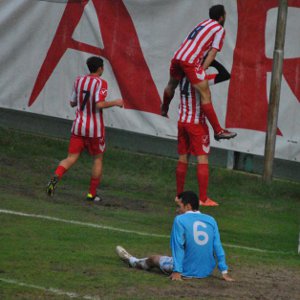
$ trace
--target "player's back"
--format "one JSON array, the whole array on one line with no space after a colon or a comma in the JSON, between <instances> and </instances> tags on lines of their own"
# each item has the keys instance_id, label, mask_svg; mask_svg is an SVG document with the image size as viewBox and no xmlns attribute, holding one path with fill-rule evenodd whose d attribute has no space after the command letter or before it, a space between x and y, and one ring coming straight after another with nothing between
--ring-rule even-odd
<instances>
[{"instance_id":1,"label":"player's back","mask_svg":"<svg viewBox=\"0 0 300 300\"><path fill-rule=\"evenodd\" d=\"M204 112L201 111L201 96L190 83L187 78L188 77L183 77L180 83L180 97L179 114L178 121L182 123L201 124L206 126L206 120Z\"/></svg>"},{"instance_id":2,"label":"player's back","mask_svg":"<svg viewBox=\"0 0 300 300\"><path fill-rule=\"evenodd\" d=\"M107 82L98 76L92 75L88 75L78 76L74 84L74 88L76 100L74 99L77 103L77 110L84 111L88 114L95 113L96 111L95 104L100 101L103 92L106 97L107 89Z\"/></svg>"},{"instance_id":3,"label":"player's back","mask_svg":"<svg viewBox=\"0 0 300 300\"><path fill-rule=\"evenodd\" d=\"M103 135L104 131L104 127L102 114L102 110L98 109L96 106L97 103L105 100L107 93L107 82L98 76L92 75L88 74L90 75L78 76L76 80L75 80L71 102L77 103L76 116L72 128L72 133L76 135L91 137L99 137Z\"/></svg>"},{"instance_id":4,"label":"player's back","mask_svg":"<svg viewBox=\"0 0 300 300\"><path fill-rule=\"evenodd\" d=\"M185 254L183 262L183 270L182 275L188 277L194 277L201 278L209 276L212 272L216 265L214 254L214 243L216 224L215 220L210 216L203 214L199 212L188 212L184 214L177 217L180 224L184 229L185 239Z\"/></svg>"},{"instance_id":5,"label":"player's back","mask_svg":"<svg viewBox=\"0 0 300 300\"><path fill-rule=\"evenodd\" d=\"M173 57L174 59L186 62L190 64L202 63L201 61L206 54L212 46L220 51L222 49L225 32L224 28L216 21L211 19L208 19L198 24L190 33L184 41L180 47L175 53Z\"/></svg>"}]
</instances>

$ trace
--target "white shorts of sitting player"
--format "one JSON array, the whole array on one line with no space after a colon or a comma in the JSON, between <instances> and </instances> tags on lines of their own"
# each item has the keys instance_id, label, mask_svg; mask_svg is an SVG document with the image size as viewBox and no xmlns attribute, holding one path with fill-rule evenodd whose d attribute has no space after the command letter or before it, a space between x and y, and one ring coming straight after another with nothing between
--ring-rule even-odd
<instances>
[{"instance_id":1,"label":"white shorts of sitting player","mask_svg":"<svg viewBox=\"0 0 300 300\"><path fill-rule=\"evenodd\" d=\"M173 258L168 256L161 256L159 261L159 265L162 272L168 275L172 273L173 271Z\"/></svg>"}]
</instances>

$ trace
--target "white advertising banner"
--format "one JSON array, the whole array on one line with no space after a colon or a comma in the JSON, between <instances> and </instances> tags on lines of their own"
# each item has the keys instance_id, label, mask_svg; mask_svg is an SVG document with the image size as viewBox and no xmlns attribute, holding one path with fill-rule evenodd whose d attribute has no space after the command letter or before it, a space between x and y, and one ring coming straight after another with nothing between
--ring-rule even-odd
<instances>
[{"instance_id":1,"label":"white advertising banner","mask_svg":"<svg viewBox=\"0 0 300 300\"><path fill-rule=\"evenodd\" d=\"M278 0L218 0L68 0L0 0L0 107L25 111L72 120L76 112L68 105L73 83L77 75L88 73L85 62L88 57L95 55L103 57L105 62L104 78L109 84L109 93L108 100L123 98L125 102L125 109L115 108L107 109L104 113L106 126L167 138L176 139L179 96L178 91L170 105L169 118L165 118L160 115L160 107L164 88L168 81L171 58L186 36L199 22L208 18L208 11L211 6L219 3L224 5L227 12L225 41L222 51L217 55L217 59L231 74L230 80L211 87L213 103L221 125L238 133L237 137L228 141L217 142L212 139L211 143L213 147L261 155L264 151L270 81L271 77L278 6ZM282 82L275 157L300 162L300 0L289 0Z\"/></svg>"}]
</instances>

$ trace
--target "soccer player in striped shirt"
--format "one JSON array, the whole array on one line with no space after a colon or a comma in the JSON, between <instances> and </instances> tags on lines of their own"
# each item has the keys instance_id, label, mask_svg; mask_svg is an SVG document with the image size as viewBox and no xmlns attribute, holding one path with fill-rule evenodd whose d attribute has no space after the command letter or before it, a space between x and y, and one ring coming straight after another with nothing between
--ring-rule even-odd
<instances>
[{"instance_id":1,"label":"soccer player in striped shirt","mask_svg":"<svg viewBox=\"0 0 300 300\"><path fill-rule=\"evenodd\" d=\"M105 142L105 130L103 118L103 109L115 106L123 107L123 100L119 99L111 101L105 101L107 94L108 85L105 80L100 78L104 70L103 58L93 56L87 59L86 63L89 70L90 74L82 76L78 76L74 83L73 90L70 102L71 107L76 107L76 116L73 122L67 158L61 161L56 169L54 174L47 186L47 195L53 196L57 183L63 176L76 162L80 156L81 153L85 148L93 158L93 164L89 190L87 196L87 200L92 201L99 201L102 199L97 195L96 190L100 182L102 174L102 166L103 156L106 147Z\"/></svg>"},{"instance_id":2,"label":"soccer player in striped shirt","mask_svg":"<svg viewBox=\"0 0 300 300\"><path fill-rule=\"evenodd\" d=\"M224 22L225 24L226 14L225 9L223 5L215 5L210 8L209 13L209 19L199 23L187 37L180 47L175 53L171 62L170 71L170 76L169 81L164 91L163 102L161 109L161 114L167 117L169 105L174 96L177 87L181 79L186 76L192 85L201 95L201 102L203 110L214 130L214 136L216 140L225 139L229 139L235 137L236 133L223 129L220 125L216 114L212 104L210 90L206 76L205 71L210 65L215 58L218 51L222 50L225 35Z\"/></svg>"},{"instance_id":3,"label":"soccer player in striped shirt","mask_svg":"<svg viewBox=\"0 0 300 300\"><path fill-rule=\"evenodd\" d=\"M121 246L116 246L116 251L121 259L132 267L147 270L153 268L157 268L166 274L170 274L171 280L182 280L182 278L204 278L210 276L215 268L217 258L218 268L222 275L222 278L226 281L235 281L229 276L225 258L225 253L222 246L217 223L214 218L208 215L200 213L199 208L199 203L197 195L189 190L180 194L176 200L179 215L174 219L171 235L171 243L172 257L167 256L155 255L148 257L139 259L131 255Z\"/></svg>"},{"instance_id":4,"label":"soccer player in striped shirt","mask_svg":"<svg viewBox=\"0 0 300 300\"><path fill-rule=\"evenodd\" d=\"M176 169L176 179L177 195L183 192L188 165L188 161L191 154L197 157L197 177L199 189L199 195L200 205L205 206L216 206L219 204L208 197L207 193L209 177L208 157L210 150L210 143L209 130L206 121L206 116L203 111L203 107L200 100L201 97L199 93L184 76L180 82L180 100L178 124L178 151L179 157ZM213 73L206 75L209 85L215 84L229 79L230 75L223 65L214 60L210 66L213 67L217 70L217 73Z\"/></svg>"}]
</instances>

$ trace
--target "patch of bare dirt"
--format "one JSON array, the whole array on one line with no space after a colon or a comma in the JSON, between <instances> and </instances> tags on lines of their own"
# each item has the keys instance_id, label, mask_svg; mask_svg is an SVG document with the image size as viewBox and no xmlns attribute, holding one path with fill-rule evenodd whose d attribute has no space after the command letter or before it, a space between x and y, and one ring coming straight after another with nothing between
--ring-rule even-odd
<instances>
[{"instance_id":1,"label":"patch of bare dirt","mask_svg":"<svg viewBox=\"0 0 300 300\"><path fill-rule=\"evenodd\" d=\"M141 199L137 200L135 200L124 198L118 198L110 196L103 196L103 197L102 201L93 203L96 205L107 207L116 208L120 208L128 210L139 211L150 211L149 204L148 206L147 201Z\"/></svg>"},{"instance_id":2,"label":"patch of bare dirt","mask_svg":"<svg viewBox=\"0 0 300 300\"><path fill-rule=\"evenodd\" d=\"M159 288L144 289L148 296L143 299L246 299L269 300L300 300L300 270L290 270L283 268L263 268L255 266L254 267L240 268L231 273L232 277L237 281L233 282L226 282L222 280L217 271L211 277L203 279L191 279L180 282L172 282L166 287L164 284L163 288ZM129 298L134 295L133 287L127 290ZM165 275L156 275L160 277ZM141 293L135 291L138 295Z\"/></svg>"}]
</instances>

